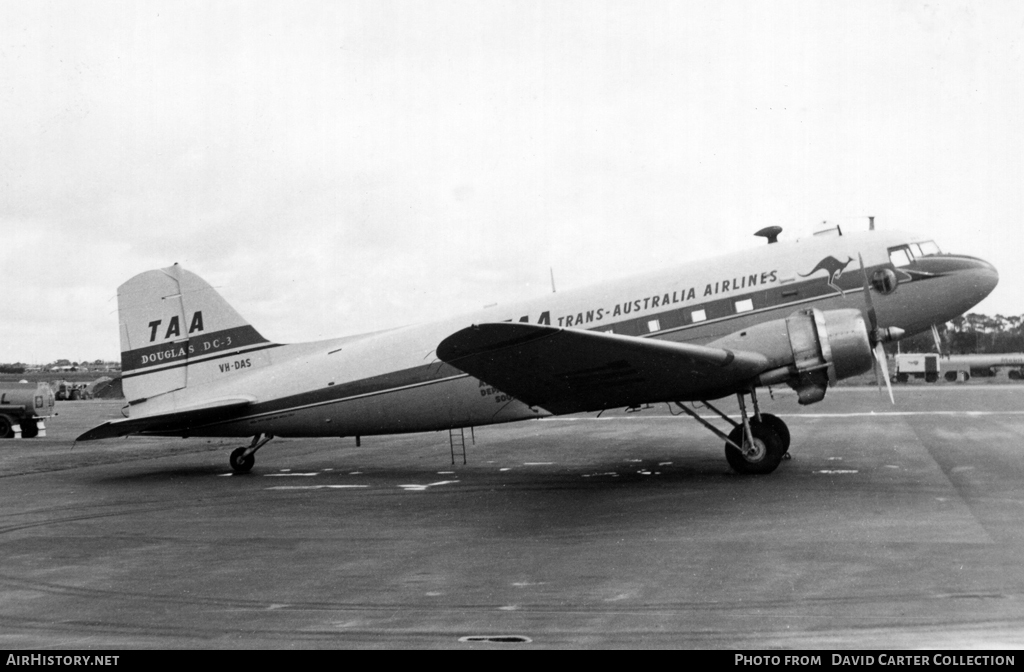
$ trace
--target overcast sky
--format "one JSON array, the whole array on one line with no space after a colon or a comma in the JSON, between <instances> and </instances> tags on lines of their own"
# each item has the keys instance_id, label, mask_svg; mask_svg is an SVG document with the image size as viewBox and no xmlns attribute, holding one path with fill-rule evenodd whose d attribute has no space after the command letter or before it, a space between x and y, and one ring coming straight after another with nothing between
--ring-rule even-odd
<instances>
[{"instance_id":1,"label":"overcast sky","mask_svg":"<svg viewBox=\"0 0 1024 672\"><path fill-rule=\"evenodd\" d=\"M586 1L104 2L0 1L0 361L119 359L116 287L138 272L179 263L208 280L267 337L284 343L360 333L550 292L549 266L560 289L764 244L750 234L765 225L782 225L788 236L805 235L824 219L862 228L871 214L879 227L931 233L945 250L977 255L997 265L1002 282L979 312L1024 314L1024 130L1024 4L1018 0L974 2L608 2Z\"/></svg>"}]
</instances>

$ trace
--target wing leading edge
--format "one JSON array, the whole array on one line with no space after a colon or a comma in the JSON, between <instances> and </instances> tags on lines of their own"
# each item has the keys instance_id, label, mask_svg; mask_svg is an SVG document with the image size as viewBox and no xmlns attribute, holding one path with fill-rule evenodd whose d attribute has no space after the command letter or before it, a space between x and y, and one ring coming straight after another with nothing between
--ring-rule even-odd
<instances>
[{"instance_id":1,"label":"wing leading edge","mask_svg":"<svg viewBox=\"0 0 1024 672\"><path fill-rule=\"evenodd\" d=\"M109 421L90 430L79 436L75 441L84 441L119 437L143 432L158 433L188 433L192 428L212 422L231 419L240 415L243 409L255 400L251 397L239 397L212 401L199 405L175 410L171 412Z\"/></svg>"},{"instance_id":2,"label":"wing leading edge","mask_svg":"<svg viewBox=\"0 0 1024 672\"><path fill-rule=\"evenodd\" d=\"M768 359L761 354L644 338L520 323L485 323L463 329L444 339L437 347L437 357L532 406L538 406L556 414L590 411L665 401L713 399L735 392L738 385L768 368Z\"/></svg>"}]
</instances>

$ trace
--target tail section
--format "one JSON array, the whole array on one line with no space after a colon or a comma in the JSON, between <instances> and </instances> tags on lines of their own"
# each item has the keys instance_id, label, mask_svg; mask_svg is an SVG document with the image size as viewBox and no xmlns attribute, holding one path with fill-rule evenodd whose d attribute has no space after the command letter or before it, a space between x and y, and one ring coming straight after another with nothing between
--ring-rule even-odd
<instances>
[{"instance_id":1,"label":"tail section","mask_svg":"<svg viewBox=\"0 0 1024 672\"><path fill-rule=\"evenodd\" d=\"M227 360L233 356L274 346L249 324L204 280L176 264L172 267L141 273L120 286L118 291L123 389L128 403L135 403L206 381L217 368L214 360Z\"/></svg>"}]
</instances>

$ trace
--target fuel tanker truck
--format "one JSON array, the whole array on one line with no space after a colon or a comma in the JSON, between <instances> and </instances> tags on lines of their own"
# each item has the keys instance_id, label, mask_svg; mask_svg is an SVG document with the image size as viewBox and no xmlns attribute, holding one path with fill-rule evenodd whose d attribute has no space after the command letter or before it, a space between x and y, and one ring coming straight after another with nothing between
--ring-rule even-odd
<instances>
[{"instance_id":1,"label":"fuel tanker truck","mask_svg":"<svg viewBox=\"0 0 1024 672\"><path fill-rule=\"evenodd\" d=\"M0 388L0 439L9 438L29 438L46 436L44 418L54 415L55 397L50 387L44 383L39 383L37 387L27 384L6 385Z\"/></svg>"}]
</instances>

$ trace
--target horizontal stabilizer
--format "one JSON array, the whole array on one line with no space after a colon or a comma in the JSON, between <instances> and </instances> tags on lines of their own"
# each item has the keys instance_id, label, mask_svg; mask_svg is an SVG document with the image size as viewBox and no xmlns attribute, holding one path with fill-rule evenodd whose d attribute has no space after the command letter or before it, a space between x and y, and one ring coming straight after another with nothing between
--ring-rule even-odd
<instances>
[{"instance_id":1,"label":"horizontal stabilizer","mask_svg":"<svg viewBox=\"0 0 1024 672\"><path fill-rule=\"evenodd\" d=\"M538 406L557 414L597 410L665 401L711 399L726 395L767 368L767 358L757 353L598 332L519 323L486 323L466 328L444 339L437 347L437 357L532 406Z\"/></svg>"},{"instance_id":2,"label":"horizontal stabilizer","mask_svg":"<svg viewBox=\"0 0 1024 672\"><path fill-rule=\"evenodd\" d=\"M195 427L222 420L228 420L240 415L244 408L256 400L252 397L235 397L216 400L193 406L177 409L171 412L109 421L90 430L78 437L75 441L85 441L118 437L138 433L185 434Z\"/></svg>"}]
</instances>

